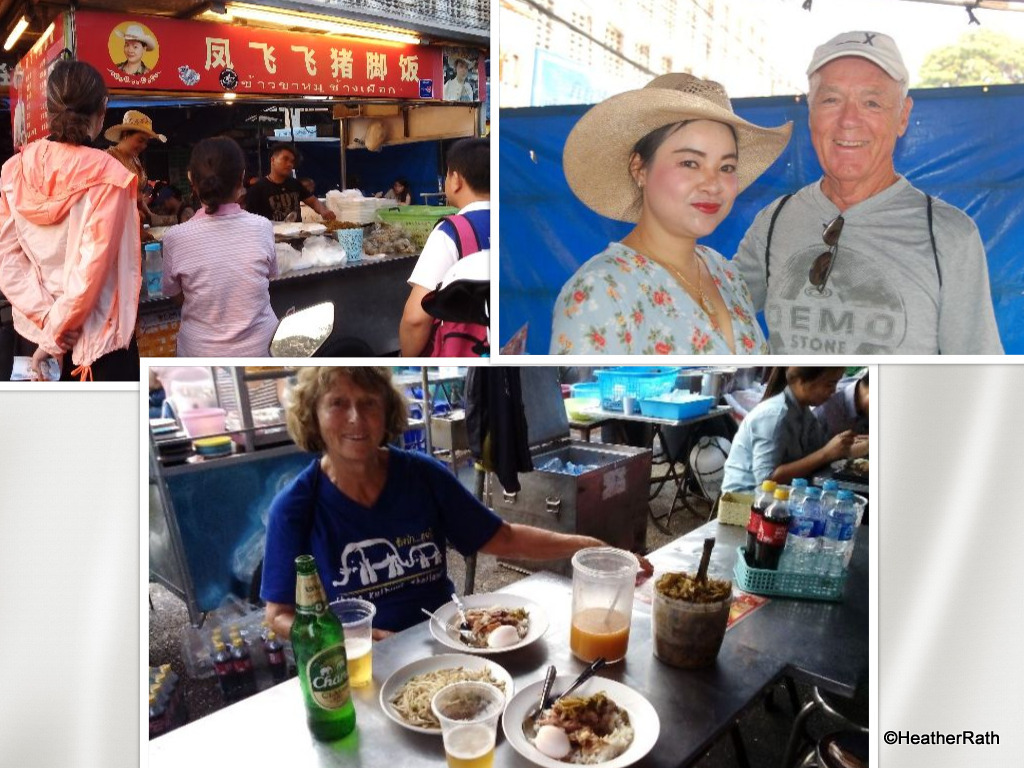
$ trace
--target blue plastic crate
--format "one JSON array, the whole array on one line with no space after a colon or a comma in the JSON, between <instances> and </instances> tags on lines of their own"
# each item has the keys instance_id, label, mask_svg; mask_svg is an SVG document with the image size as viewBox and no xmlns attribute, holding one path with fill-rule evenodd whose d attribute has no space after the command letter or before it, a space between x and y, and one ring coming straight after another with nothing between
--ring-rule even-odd
<instances>
[{"instance_id":1,"label":"blue plastic crate","mask_svg":"<svg viewBox=\"0 0 1024 768\"><path fill-rule=\"evenodd\" d=\"M734 568L735 584L737 588L747 592L762 595L788 597L813 600L841 601L848 572L844 570L839 576L829 576L812 573L792 572L753 568L747 565L744 556L744 547L740 546L737 550L737 560Z\"/></svg>"},{"instance_id":2,"label":"blue plastic crate","mask_svg":"<svg viewBox=\"0 0 1024 768\"><path fill-rule=\"evenodd\" d=\"M642 414L650 417L674 420L693 418L707 414L715 402L713 397L697 395L690 395L686 398L678 401L669 401L650 399L643 399L639 401Z\"/></svg>"},{"instance_id":3,"label":"blue plastic crate","mask_svg":"<svg viewBox=\"0 0 1024 768\"><path fill-rule=\"evenodd\" d=\"M600 384L597 382L584 382L571 385L571 396L574 398L600 398Z\"/></svg>"},{"instance_id":4,"label":"blue plastic crate","mask_svg":"<svg viewBox=\"0 0 1024 768\"><path fill-rule=\"evenodd\" d=\"M674 388L679 368L629 366L614 368L600 369L595 372L600 388L601 407L606 410L615 411L622 411L622 397L631 396L639 400L652 397L669 392Z\"/></svg>"}]
</instances>

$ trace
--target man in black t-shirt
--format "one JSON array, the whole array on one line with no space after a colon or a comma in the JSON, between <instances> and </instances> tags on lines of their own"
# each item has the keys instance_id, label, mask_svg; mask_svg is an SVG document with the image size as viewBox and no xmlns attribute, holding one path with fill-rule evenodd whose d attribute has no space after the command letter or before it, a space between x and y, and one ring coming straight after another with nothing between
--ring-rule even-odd
<instances>
[{"instance_id":1,"label":"man in black t-shirt","mask_svg":"<svg viewBox=\"0 0 1024 768\"><path fill-rule=\"evenodd\" d=\"M292 175L296 162L297 152L291 145L281 144L272 149L270 160L270 173L253 184L246 192L245 204L248 211L265 217L273 221L297 222L301 220L299 204L303 201L314 210L326 221L336 220L336 215L303 187Z\"/></svg>"}]
</instances>

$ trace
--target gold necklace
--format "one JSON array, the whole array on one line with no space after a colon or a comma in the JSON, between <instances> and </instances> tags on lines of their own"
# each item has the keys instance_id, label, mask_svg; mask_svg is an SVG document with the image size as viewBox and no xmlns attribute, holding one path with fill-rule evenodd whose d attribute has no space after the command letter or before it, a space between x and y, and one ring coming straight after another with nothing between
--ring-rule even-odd
<instances>
[{"instance_id":1,"label":"gold necklace","mask_svg":"<svg viewBox=\"0 0 1024 768\"><path fill-rule=\"evenodd\" d=\"M709 317L714 325L718 326L717 315L717 310L703 287L703 273L701 269L701 261L694 250L694 258L698 275L698 280L696 288L674 265L666 264L684 284L692 290L696 290L699 297L699 305L702 309Z\"/></svg>"}]
</instances>

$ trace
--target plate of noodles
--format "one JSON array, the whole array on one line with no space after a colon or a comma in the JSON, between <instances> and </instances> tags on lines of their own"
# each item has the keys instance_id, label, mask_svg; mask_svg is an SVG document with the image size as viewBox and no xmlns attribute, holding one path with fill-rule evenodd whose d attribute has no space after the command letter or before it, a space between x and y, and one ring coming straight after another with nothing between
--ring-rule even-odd
<instances>
[{"instance_id":1,"label":"plate of noodles","mask_svg":"<svg viewBox=\"0 0 1024 768\"><path fill-rule=\"evenodd\" d=\"M511 594L497 592L468 595L463 597L471 630L467 642L458 633L450 631L433 619L429 620L429 629L435 639L452 649L471 654L496 654L518 649L530 644L540 638L547 630L548 620L546 613L541 606L528 599ZM439 608L435 613L438 619L448 625L458 625L459 620L454 603L449 602Z\"/></svg>"},{"instance_id":2,"label":"plate of noodles","mask_svg":"<svg viewBox=\"0 0 1024 768\"><path fill-rule=\"evenodd\" d=\"M440 735L440 726L430 709L430 702L434 694L446 685L465 680L489 682L505 692L506 700L510 700L514 692L514 684L511 675L501 666L482 657L462 654L445 654L418 660L403 667L391 675L381 687L380 696L381 707L389 718L403 727L421 733Z\"/></svg>"},{"instance_id":3,"label":"plate of noodles","mask_svg":"<svg viewBox=\"0 0 1024 768\"><path fill-rule=\"evenodd\" d=\"M588 680L572 694L530 719L526 717L538 701L542 681L538 681L523 689L510 700L502 716L503 730L511 746L531 762L544 768L560 768L566 764L583 764L600 765L604 768L623 768L637 762L654 747L660 732L660 722L656 711L647 699L622 683L596 676ZM575 677L567 674L556 679L552 690L565 690Z\"/></svg>"}]
</instances>

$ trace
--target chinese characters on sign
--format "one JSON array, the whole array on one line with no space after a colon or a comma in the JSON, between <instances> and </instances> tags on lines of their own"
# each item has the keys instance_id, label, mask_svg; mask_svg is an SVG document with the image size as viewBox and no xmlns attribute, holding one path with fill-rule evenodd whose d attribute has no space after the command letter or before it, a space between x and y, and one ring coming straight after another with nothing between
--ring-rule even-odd
<instances>
[{"instance_id":1,"label":"chinese characters on sign","mask_svg":"<svg viewBox=\"0 0 1024 768\"><path fill-rule=\"evenodd\" d=\"M234 91L245 93L349 95L419 99L443 97L433 87L423 88L424 83L443 82L445 72L441 48L422 45L405 44L185 20L124 15L95 11L77 12L78 57L98 67L111 87L167 91L224 92L224 72L230 69ZM472 51L473 65L482 57L480 51ZM471 79L476 88L476 71Z\"/></svg>"}]
</instances>

